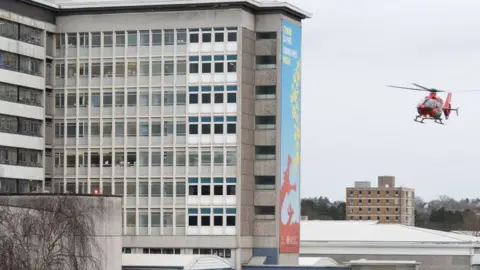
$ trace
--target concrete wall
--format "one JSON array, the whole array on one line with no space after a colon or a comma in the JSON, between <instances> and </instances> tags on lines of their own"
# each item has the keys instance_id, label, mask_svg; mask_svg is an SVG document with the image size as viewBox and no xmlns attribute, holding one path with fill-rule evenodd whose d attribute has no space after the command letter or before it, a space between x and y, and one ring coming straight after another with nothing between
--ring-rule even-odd
<instances>
[{"instance_id":1,"label":"concrete wall","mask_svg":"<svg viewBox=\"0 0 480 270\"><path fill-rule=\"evenodd\" d=\"M452 256L454 255L447 256L435 255L437 256L429 255L379 255L345 254L316 254L311 257L318 257L318 256L331 258L339 263L349 262L348 261L361 259L374 260L407 260L416 261L420 263L418 270L470 270L470 256Z\"/></svg>"},{"instance_id":2,"label":"concrete wall","mask_svg":"<svg viewBox=\"0 0 480 270\"><path fill-rule=\"evenodd\" d=\"M347 267L331 267L311 266L243 266L242 269L245 270L348 270L351 268Z\"/></svg>"}]
</instances>

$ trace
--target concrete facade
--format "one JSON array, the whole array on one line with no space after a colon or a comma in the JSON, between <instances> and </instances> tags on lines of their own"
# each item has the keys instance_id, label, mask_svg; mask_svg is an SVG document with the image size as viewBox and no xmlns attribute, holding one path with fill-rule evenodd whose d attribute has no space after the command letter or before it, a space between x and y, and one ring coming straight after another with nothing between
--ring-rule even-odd
<instances>
[{"instance_id":1,"label":"concrete facade","mask_svg":"<svg viewBox=\"0 0 480 270\"><path fill-rule=\"evenodd\" d=\"M39 178L42 190L59 193L112 194L123 196L122 218L123 248L124 253L211 254L226 258L237 268L255 256L267 256L267 263L297 263L298 254L279 254L279 188L281 181L280 166L280 81L281 20L286 19L299 24L310 15L289 4L225 0L219 6L218 1L193 3L195 7L173 2L145 3L126 8L130 3L119 1L107 4L101 1L79 4L74 2L33 0L35 5L9 0L0 4L7 19L22 16L31 16L40 19L46 46L27 50L20 40L13 46L7 37L3 48L12 48L28 55L37 53L43 61L45 72L42 77L31 79L20 78L20 74L0 68L0 72L11 72L0 79L16 85L35 83L37 88L46 89L41 111L19 108L17 112L33 115L43 120L44 138L35 143L45 157L39 172L23 175L28 180ZM258 56L272 57L275 61L262 65L258 63ZM219 134L215 121L220 118L224 119ZM217 63L223 63L222 71L216 71ZM12 104L1 100L7 109ZM256 153L265 148L268 153ZM18 172L29 173L28 168Z\"/></svg>"}]
</instances>

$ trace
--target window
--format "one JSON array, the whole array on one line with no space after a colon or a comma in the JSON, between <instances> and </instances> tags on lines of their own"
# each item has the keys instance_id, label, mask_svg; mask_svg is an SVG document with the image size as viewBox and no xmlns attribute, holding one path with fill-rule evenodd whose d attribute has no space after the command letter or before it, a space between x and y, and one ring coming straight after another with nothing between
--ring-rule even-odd
<instances>
[{"instance_id":1,"label":"window","mask_svg":"<svg viewBox=\"0 0 480 270\"><path fill-rule=\"evenodd\" d=\"M161 136L162 132L161 126L161 122L159 121L152 121L151 124L152 136Z\"/></svg>"},{"instance_id":2,"label":"window","mask_svg":"<svg viewBox=\"0 0 480 270\"><path fill-rule=\"evenodd\" d=\"M170 60L171 61L166 60L168 61L165 61L164 70L164 75L166 76L170 76L174 75L174 61Z\"/></svg>"},{"instance_id":3,"label":"window","mask_svg":"<svg viewBox=\"0 0 480 270\"><path fill-rule=\"evenodd\" d=\"M255 91L255 95L257 100L267 100L276 99L276 86L274 85L265 85L263 86L256 86Z\"/></svg>"},{"instance_id":4,"label":"window","mask_svg":"<svg viewBox=\"0 0 480 270\"><path fill-rule=\"evenodd\" d=\"M276 68L276 56L256 56L256 69L260 69L258 70L265 69L272 69Z\"/></svg>"},{"instance_id":5,"label":"window","mask_svg":"<svg viewBox=\"0 0 480 270\"><path fill-rule=\"evenodd\" d=\"M150 34L148 30L141 30L140 33L140 46L149 46L150 44Z\"/></svg>"},{"instance_id":6,"label":"window","mask_svg":"<svg viewBox=\"0 0 480 270\"><path fill-rule=\"evenodd\" d=\"M211 152L209 151L202 151L201 154L201 165L204 166L210 166L211 164Z\"/></svg>"},{"instance_id":7,"label":"window","mask_svg":"<svg viewBox=\"0 0 480 270\"><path fill-rule=\"evenodd\" d=\"M137 46L137 31L129 31L127 32L128 38L128 45L129 47L136 46Z\"/></svg>"},{"instance_id":8,"label":"window","mask_svg":"<svg viewBox=\"0 0 480 270\"><path fill-rule=\"evenodd\" d=\"M19 28L17 23L11 22L6 20L0 19L0 36L1 36L13 39L18 39L19 30L17 29ZM61 46L57 46L57 49L61 48L59 47ZM57 38L57 43L59 40L57 36Z\"/></svg>"},{"instance_id":9,"label":"window","mask_svg":"<svg viewBox=\"0 0 480 270\"><path fill-rule=\"evenodd\" d=\"M164 152L164 158L163 156L164 166L173 166L174 164L174 156L172 151L168 151Z\"/></svg>"},{"instance_id":10,"label":"window","mask_svg":"<svg viewBox=\"0 0 480 270\"><path fill-rule=\"evenodd\" d=\"M161 166L161 162L162 158L161 152L154 152L156 151L152 152L151 156L151 160L152 166L159 167L157 166Z\"/></svg>"},{"instance_id":11,"label":"window","mask_svg":"<svg viewBox=\"0 0 480 270\"><path fill-rule=\"evenodd\" d=\"M173 120L165 120L164 125L164 135L167 136L172 136L174 133L174 125Z\"/></svg>"},{"instance_id":12,"label":"window","mask_svg":"<svg viewBox=\"0 0 480 270\"><path fill-rule=\"evenodd\" d=\"M237 155L236 151L228 151L227 149L226 156L226 165L229 166L235 166L237 163Z\"/></svg>"},{"instance_id":13,"label":"window","mask_svg":"<svg viewBox=\"0 0 480 270\"><path fill-rule=\"evenodd\" d=\"M90 132L91 132L91 136L94 137L99 137L100 135L100 123L91 123Z\"/></svg>"},{"instance_id":14,"label":"window","mask_svg":"<svg viewBox=\"0 0 480 270\"><path fill-rule=\"evenodd\" d=\"M173 197L173 183L171 182L164 182L164 184L163 193L164 197Z\"/></svg>"},{"instance_id":15,"label":"window","mask_svg":"<svg viewBox=\"0 0 480 270\"><path fill-rule=\"evenodd\" d=\"M201 133L204 135L210 135L211 133L211 124L209 123L205 124L202 124L201 127Z\"/></svg>"},{"instance_id":16,"label":"window","mask_svg":"<svg viewBox=\"0 0 480 270\"><path fill-rule=\"evenodd\" d=\"M162 62L160 61L152 61L152 76L161 76L162 72Z\"/></svg>"},{"instance_id":17,"label":"window","mask_svg":"<svg viewBox=\"0 0 480 270\"><path fill-rule=\"evenodd\" d=\"M176 182L175 185L175 191L176 197L185 197L186 193L185 182Z\"/></svg>"},{"instance_id":18,"label":"window","mask_svg":"<svg viewBox=\"0 0 480 270\"><path fill-rule=\"evenodd\" d=\"M276 128L276 117L274 116L255 116L255 128L261 130L271 130Z\"/></svg>"},{"instance_id":19,"label":"window","mask_svg":"<svg viewBox=\"0 0 480 270\"><path fill-rule=\"evenodd\" d=\"M129 107L133 107L137 106L137 93L135 92L128 92L127 95L127 106Z\"/></svg>"},{"instance_id":20,"label":"window","mask_svg":"<svg viewBox=\"0 0 480 270\"><path fill-rule=\"evenodd\" d=\"M275 32L257 32L256 35L256 39L259 40L266 39L270 40L274 39L273 40L277 38L277 33Z\"/></svg>"},{"instance_id":21,"label":"window","mask_svg":"<svg viewBox=\"0 0 480 270\"><path fill-rule=\"evenodd\" d=\"M0 82L0 99L6 101L17 102L18 100L18 87L14 85L7 84Z\"/></svg>"},{"instance_id":22,"label":"window","mask_svg":"<svg viewBox=\"0 0 480 270\"><path fill-rule=\"evenodd\" d=\"M113 33L111 32L103 32L103 47L112 47L113 45Z\"/></svg>"},{"instance_id":23,"label":"window","mask_svg":"<svg viewBox=\"0 0 480 270\"><path fill-rule=\"evenodd\" d=\"M175 41L175 37L174 30L172 29L167 29L165 30L164 31L164 36L165 40L164 41L164 45L174 45Z\"/></svg>"},{"instance_id":24,"label":"window","mask_svg":"<svg viewBox=\"0 0 480 270\"><path fill-rule=\"evenodd\" d=\"M79 63L79 76L84 77L88 77L89 73L89 66L87 62L82 62L84 63Z\"/></svg>"},{"instance_id":25,"label":"window","mask_svg":"<svg viewBox=\"0 0 480 270\"><path fill-rule=\"evenodd\" d=\"M103 107L112 107L113 97L112 98L112 93L104 92L103 95Z\"/></svg>"},{"instance_id":26,"label":"window","mask_svg":"<svg viewBox=\"0 0 480 270\"><path fill-rule=\"evenodd\" d=\"M177 70L177 75L185 75L186 73L186 60L177 60L176 66Z\"/></svg>"},{"instance_id":27,"label":"window","mask_svg":"<svg viewBox=\"0 0 480 270\"><path fill-rule=\"evenodd\" d=\"M162 30L152 30L152 45L155 46L161 46L162 44Z\"/></svg>"},{"instance_id":28,"label":"window","mask_svg":"<svg viewBox=\"0 0 480 270\"><path fill-rule=\"evenodd\" d=\"M101 104L100 99L100 94L98 93L92 93L91 96L91 103L92 107L100 107Z\"/></svg>"},{"instance_id":29,"label":"window","mask_svg":"<svg viewBox=\"0 0 480 270\"><path fill-rule=\"evenodd\" d=\"M189 73L194 74L198 74L199 72L199 63L195 62L194 63L190 62L189 65Z\"/></svg>"},{"instance_id":30,"label":"window","mask_svg":"<svg viewBox=\"0 0 480 270\"><path fill-rule=\"evenodd\" d=\"M92 63L91 66L91 76L92 78L96 77L100 77L101 73L101 68L100 63Z\"/></svg>"},{"instance_id":31,"label":"window","mask_svg":"<svg viewBox=\"0 0 480 270\"><path fill-rule=\"evenodd\" d=\"M113 63L104 63L103 66L103 77L112 77L113 75Z\"/></svg>"},{"instance_id":32,"label":"window","mask_svg":"<svg viewBox=\"0 0 480 270\"><path fill-rule=\"evenodd\" d=\"M176 105L185 105L186 103L186 91L177 89L176 98Z\"/></svg>"},{"instance_id":33,"label":"window","mask_svg":"<svg viewBox=\"0 0 480 270\"><path fill-rule=\"evenodd\" d=\"M214 42L224 42L224 33L223 31L221 32L215 32L214 37Z\"/></svg>"},{"instance_id":34,"label":"window","mask_svg":"<svg viewBox=\"0 0 480 270\"><path fill-rule=\"evenodd\" d=\"M186 164L186 153L183 151L177 151L176 154L176 166L185 166Z\"/></svg>"},{"instance_id":35,"label":"window","mask_svg":"<svg viewBox=\"0 0 480 270\"><path fill-rule=\"evenodd\" d=\"M136 137L137 135L137 129L136 122L128 122L127 125L127 136L130 137Z\"/></svg>"},{"instance_id":36,"label":"window","mask_svg":"<svg viewBox=\"0 0 480 270\"><path fill-rule=\"evenodd\" d=\"M258 160L274 160L275 158L275 146L255 146L255 159Z\"/></svg>"},{"instance_id":37,"label":"window","mask_svg":"<svg viewBox=\"0 0 480 270\"><path fill-rule=\"evenodd\" d=\"M189 42L192 43L199 43L199 35L198 30L194 32L191 29L190 31L189 38Z\"/></svg>"},{"instance_id":38,"label":"window","mask_svg":"<svg viewBox=\"0 0 480 270\"><path fill-rule=\"evenodd\" d=\"M19 58L17 55L10 53L2 51L0 51L0 58L1 60L0 64L0 68L2 68L11 70L18 71L19 63ZM62 73L61 73L62 75L64 74ZM57 77L59 77L58 74Z\"/></svg>"},{"instance_id":39,"label":"window","mask_svg":"<svg viewBox=\"0 0 480 270\"><path fill-rule=\"evenodd\" d=\"M104 122L103 125L103 137L112 137L112 123L108 122Z\"/></svg>"},{"instance_id":40,"label":"window","mask_svg":"<svg viewBox=\"0 0 480 270\"><path fill-rule=\"evenodd\" d=\"M188 220L188 225L191 226L198 226L198 215L197 217L198 210L196 209L188 209L189 213Z\"/></svg>"},{"instance_id":41,"label":"window","mask_svg":"<svg viewBox=\"0 0 480 270\"><path fill-rule=\"evenodd\" d=\"M211 102L211 94L209 93L202 93L202 104L210 104Z\"/></svg>"},{"instance_id":42,"label":"window","mask_svg":"<svg viewBox=\"0 0 480 270\"><path fill-rule=\"evenodd\" d=\"M224 62L215 62L214 65L214 72L217 73L223 73L224 71Z\"/></svg>"},{"instance_id":43,"label":"window","mask_svg":"<svg viewBox=\"0 0 480 270\"><path fill-rule=\"evenodd\" d=\"M140 122L139 129L139 135L143 137L148 137L149 133L149 125L148 121L144 122Z\"/></svg>"},{"instance_id":44,"label":"window","mask_svg":"<svg viewBox=\"0 0 480 270\"><path fill-rule=\"evenodd\" d=\"M125 128L124 122L115 122L115 136L118 137L123 137L124 135L124 126Z\"/></svg>"},{"instance_id":45,"label":"window","mask_svg":"<svg viewBox=\"0 0 480 270\"><path fill-rule=\"evenodd\" d=\"M92 33L92 47L100 47L101 45L101 34L98 32L94 32L96 33Z\"/></svg>"},{"instance_id":46,"label":"window","mask_svg":"<svg viewBox=\"0 0 480 270\"><path fill-rule=\"evenodd\" d=\"M140 61L140 76L149 76L149 62L147 61Z\"/></svg>"},{"instance_id":47,"label":"window","mask_svg":"<svg viewBox=\"0 0 480 270\"><path fill-rule=\"evenodd\" d=\"M214 134L224 134L224 127L223 123L215 123L214 126Z\"/></svg>"},{"instance_id":48,"label":"window","mask_svg":"<svg viewBox=\"0 0 480 270\"><path fill-rule=\"evenodd\" d=\"M24 56L20 56L19 59L19 71L25 73L33 75L42 76L43 74L43 62L40 60Z\"/></svg>"},{"instance_id":49,"label":"window","mask_svg":"<svg viewBox=\"0 0 480 270\"><path fill-rule=\"evenodd\" d=\"M116 92L115 95L115 107L124 107L125 105L125 94L122 92Z\"/></svg>"},{"instance_id":50,"label":"window","mask_svg":"<svg viewBox=\"0 0 480 270\"><path fill-rule=\"evenodd\" d=\"M202 62L202 73L210 73L212 72L211 67L211 63L209 62Z\"/></svg>"},{"instance_id":51,"label":"window","mask_svg":"<svg viewBox=\"0 0 480 270\"><path fill-rule=\"evenodd\" d=\"M224 156L223 149L214 149L214 154L213 161L215 166L223 166L224 162Z\"/></svg>"},{"instance_id":52,"label":"window","mask_svg":"<svg viewBox=\"0 0 480 270\"><path fill-rule=\"evenodd\" d=\"M202 32L202 43L208 43L212 42L212 33L210 32Z\"/></svg>"},{"instance_id":53,"label":"window","mask_svg":"<svg viewBox=\"0 0 480 270\"><path fill-rule=\"evenodd\" d=\"M274 190L276 186L275 180L275 176L255 176L255 185L256 189L261 190Z\"/></svg>"},{"instance_id":54,"label":"window","mask_svg":"<svg viewBox=\"0 0 480 270\"><path fill-rule=\"evenodd\" d=\"M196 93L190 93L189 96L189 104L198 104L198 94Z\"/></svg>"},{"instance_id":55,"label":"window","mask_svg":"<svg viewBox=\"0 0 480 270\"><path fill-rule=\"evenodd\" d=\"M76 48L77 44L77 37L76 33L68 33L67 36L67 44L69 48Z\"/></svg>"},{"instance_id":56,"label":"window","mask_svg":"<svg viewBox=\"0 0 480 270\"><path fill-rule=\"evenodd\" d=\"M233 104L236 103L236 93L227 93L227 103Z\"/></svg>"},{"instance_id":57,"label":"window","mask_svg":"<svg viewBox=\"0 0 480 270\"><path fill-rule=\"evenodd\" d=\"M125 75L125 63L119 62L118 61L115 65L115 76L118 78L124 77Z\"/></svg>"},{"instance_id":58,"label":"window","mask_svg":"<svg viewBox=\"0 0 480 270\"><path fill-rule=\"evenodd\" d=\"M177 29L177 45L182 45L186 44L187 40L187 30L185 29Z\"/></svg>"},{"instance_id":59,"label":"window","mask_svg":"<svg viewBox=\"0 0 480 270\"><path fill-rule=\"evenodd\" d=\"M129 63L128 61L127 68L127 76L131 76L135 77L137 74L137 62L130 61Z\"/></svg>"},{"instance_id":60,"label":"window","mask_svg":"<svg viewBox=\"0 0 480 270\"><path fill-rule=\"evenodd\" d=\"M189 151L188 164L190 166L198 166L198 152L196 151Z\"/></svg>"},{"instance_id":61,"label":"window","mask_svg":"<svg viewBox=\"0 0 480 270\"><path fill-rule=\"evenodd\" d=\"M223 103L224 101L224 93L215 93L214 96L214 103L219 104Z\"/></svg>"},{"instance_id":62,"label":"window","mask_svg":"<svg viewBox=\"0 0 480 270\"><path fill-rule=\"evenodd\" d=\"M237 32L228 32L227 34L227 38L228 42L236 42L237 40Z\"/></svg>"},{"instance_id":63,"label":"window","mask_svg":"<svg viewBox=\"0 0 480 270\"><path fill-rule=\"evenodd\" d=\"M116 47L124 47L125 45L125 32L123 31L118 31L116 32L115 33Z\"/></svg>"}]
</instances>

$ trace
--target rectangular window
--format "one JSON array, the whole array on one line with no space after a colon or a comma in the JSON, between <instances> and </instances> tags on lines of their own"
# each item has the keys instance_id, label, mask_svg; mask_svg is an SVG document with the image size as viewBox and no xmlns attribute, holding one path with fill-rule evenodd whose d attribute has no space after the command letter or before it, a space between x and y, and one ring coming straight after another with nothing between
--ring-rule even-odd
<instances>
[{"instance_id":1,"label":"rectangular window","mask_svg":"<svg viewBox=\"0 0 480 270\"><path fill-rule=\"evenodd\" d=\"M118 61L115 65L115 76L118 78L124 77L125 75L125 63L119 62Z\"/></svg>"},{"instance_id":2,"label":"rectangular window","mask_svg":"<svg viewBox=\"0 0 480 270\"><path fill-rule=\"evenodd\" d=\"M150 44L150 35L149 30L141 30L140 33L140 46L149 46Z\"/></svg>"},{"instance_id":3,"label":"rectangular window","mask_svg":"<svg viewBox=\"0 0 480 270\"><path fill-rule=\"evenodd\" d=\"M164 66L164 75L166 76L170 76L174 75L174 61L167 61L169 60L165 61Z\"/></svg>"},{"instance_id":4,"label":"rectangular window","mask_svg":"<svg viewBox=\"0 0 480 270\"><path fill-rule=\"evenodd\" d=\"M256 86L255 89L255 96L257 100L267 100L276 99L276 85L265 85L261 86Z\"/></svg>"},{"instance_id":5,"label":"rectangular window","mask_svg":"<svg viewBox=\"0 0 480 270\"><path fill-rule=\"evenodd\" d=\"M275 40L277 37L277 33L275 32L257 32L256 35L256 39L259 40L266 40L264 39L271 40Z\"/></svg>"},{"instance_id":6,"label":"rectangular window","mask_svg":"<svg viewBox=\"0 0 480 270\"><path fill-rule=\"evenodd\" d=\"M189 151L189 155L188 164L190 166L198 166L198 152L196 151Z\"/></svg>"},{"instance_id":7,"label":"rectangular window","mask_svg":"<svg viewBox=\"0 0 480 270\"><path fill-rule=\"evenodd\" d=\"M119 31L115 32L116 47L125 47L125 32L123 31Z\"/></svg>"},{"instance_id":8,"label":"rectangular window","mask_svg":"<svg viewBox=\"0 0 480 270\"><path fill-rule=\"evenodd\" d=\"M175 43L175 34L173 29L167 29L165 30L164 31L164 38L165 40L164 45L174 45Z\"/></svg>"},{"instance_id":9,"label":"rectangular window","mask_svg":"<svg viewBox=\"0 0 480 270\"><path fill-rule=\"evenodd\" d=\"M177 60L176 64L177 72L176 70L177 74L178 75L185 75L186 73L186 60Z\"/></svg>"},{"instance_id":10,"label":"rectangular window","mask_svg":"<svg viewBox=\"0 0 480 270\"><path fill-rule=\"evenodd\" d=\"M256 56L256 68L257 70L268 69L272 69L276 68L276 56L274 55L270 56L265 55L261 56Z\"/></svg>"},{"instance_id":11,"label":"rectangular window","mask_svg":"<svg viewBox=\"0 0 480 270\"><path fill-rule=\"evenodd\" d=\"M275 146L255 146L255 159L258 160L273 160L275 159L276 151L275 153L276 149Z\"/></svg>"},{"instance_id":12,"label":"rectangular window","mask_svg":"<svg viewBox=\"0 0 480 270\"><path fill-rule=\"evenodd\" d=\"M130 47L134 46L133 47L137 46L137 31L129 31L127 32L128 38L128 46Z\"/></svg>"},{"instance_id":13,"label":"rectangular window","mask_svg":"<svg viewBox=\"0 0 480 270\"><path fill-rule=\"evenodd\" d=\"M202 154L201 159L201 165L204 166L210 166L211 164L211 152L209 151L202 151L201 154Z\"/></svg>"},{"instance_id":14,"label":"rectangular window","mask_svg":"<svg viewBox=\"0 0 480 270\"><path fill-rule=\"evenodd\" d=\"M162 30L152 30L152 45L155 46L161 46L162 44Z\"/></svg>"},{"instance_id":15,"label":"rectangular window","mask_svg":"<svg viewBox=\"0 0 480 270\"><path fill-rule=\"evenodd\" d=\"M177 45L182 45L186 44L187 40L187 30L185 29L178 29L176 30L177 36Z\"/></svg>"},{"instance_id":16,"label":"rectangular window","mask_svg":"<svg viewBox=\"0 0 480 270\"><path fill-rule=\"evenodd\" d=\"M100 47L101 45L101 36L100 32L94 32L96 33L92 33L92 47Z\"/></svg>"},{"instance_id":17,"label":"rectangular window","mask_svg":"<svg viewBox=\"0 0 480 270\"><path fill-rule=\"evenodd\" d=\"M103 47L112 47L113 45L113 33L111 32L103 32Z\"/></svg>"}]
</instances>

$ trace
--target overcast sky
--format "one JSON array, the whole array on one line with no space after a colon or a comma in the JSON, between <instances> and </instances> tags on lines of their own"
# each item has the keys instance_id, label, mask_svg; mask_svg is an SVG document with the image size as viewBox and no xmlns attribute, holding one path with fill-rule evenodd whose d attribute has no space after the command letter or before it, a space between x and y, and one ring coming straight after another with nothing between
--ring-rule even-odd
<instances>
[{"instance_id":1,"label":"overcast sky","mask_svg":"<svg viewBox=\"0 0 480 270\"><path fill-rule=\"evenodd\" d=\"M449 90L480 90L480 0L398 0L394 1L374 0L290 0L314 14L314 18L304 21L303 29L302 150L302 176L301 197L326 196L335 200L345 200L345 187L353 185L353 181L371 181L376 186L377 175L395 175L397 185L416 188L416 195L430 200L444 193L455 198L480 197L480 128L480 92L453 94L453 105L460 107L460 117L452 116L445 126L432 123L420 124L412 121L416 113L415 106L427 93L387 88L386 84L406 85L414 82L430 87Z\"/></svg>"}]
</instances>

